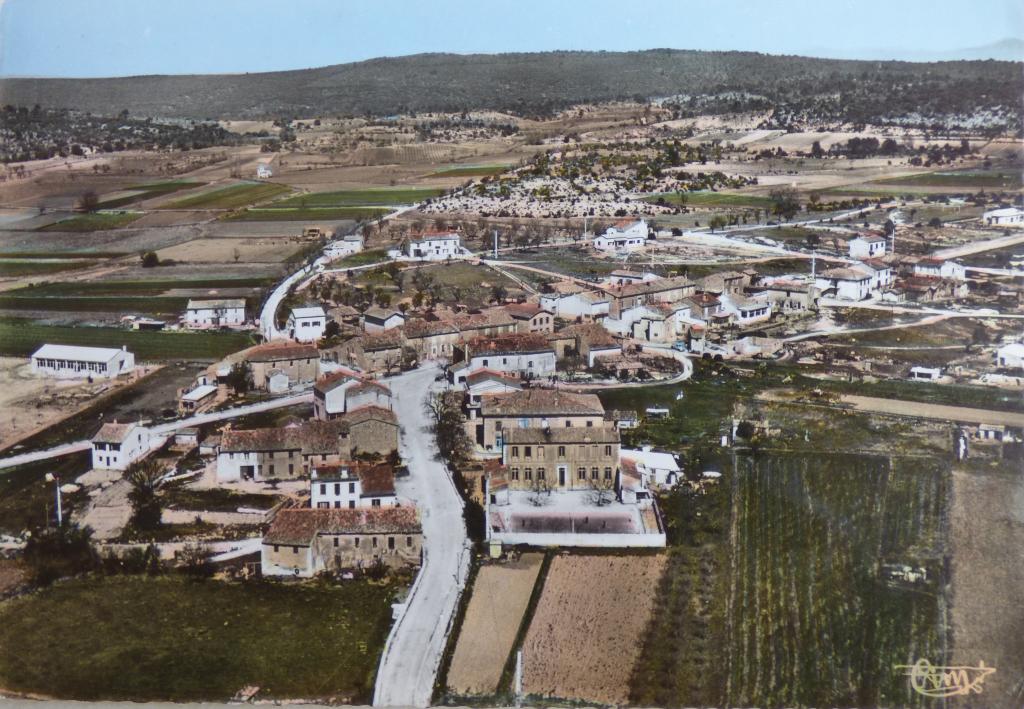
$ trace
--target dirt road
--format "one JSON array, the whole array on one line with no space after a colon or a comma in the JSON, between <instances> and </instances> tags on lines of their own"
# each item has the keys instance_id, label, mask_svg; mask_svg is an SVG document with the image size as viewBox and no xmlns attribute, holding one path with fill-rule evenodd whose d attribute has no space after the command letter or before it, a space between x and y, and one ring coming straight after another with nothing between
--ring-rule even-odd
<instances>
[{"instance_id":1,"label":"dirt road","mask_svg":"<svg viewBox=\"0 0 1024 709\"><path fill-rule=\"evenodd\" d=\"M975 424L1001 424L1019 427L1024 426L1024 413L1000 411L934 404L922 403L900 400L852 395L842 395L841 402L853 405L855 409L879 413L950 421Z\"/></svg>"}]
</instances>

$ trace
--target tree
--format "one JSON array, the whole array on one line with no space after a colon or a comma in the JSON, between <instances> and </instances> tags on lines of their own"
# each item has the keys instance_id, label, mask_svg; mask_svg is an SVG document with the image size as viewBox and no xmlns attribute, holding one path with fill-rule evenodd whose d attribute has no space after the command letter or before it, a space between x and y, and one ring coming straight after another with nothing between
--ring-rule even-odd
<instances>
[{"instance_id":1,"label":"tree","mask_svg":"<svg viewBox=\"0 0 1024 709\"><path fill-rule=\"evenodd\" d=\"M546 479L535 478L531 481L528 499L531 505L538 507L546 505L550 500L551 489Z\"/></svg>"},{"instance_id":2,"label":"tree","mask_svg":"<svg viewBox=\"0 0 1024 709\"><path fill-rule=\"evenodd\" d=\"M159 258L157 254L151 250L140 255L142 268L152 268L159 265Z\"/></svg>"},{"instance_id":3,"label":"tree","mask_svg":"<svg viewBox=\"0 0 1024 709\"><path fill-rule=\"evenodd\" d=\"M937 217L933 217L928 221L928 226L934 228L938 228L942 226L941 218Z\"/></svg>"},{"instance_id":4,"label":"tree","mask_svg":"<svg viewBox=\"0 0 1024 709\"><path fill-rule=\"evenodd\" d=\"M98 194L92 190L88 190L81 195L78 201L78 207L80 211L91 213L97 210L100 202Z\"/></svg>"},{"instance_id":5,"label":"tree","mask_svg":"<svg viewBox=\"0 0 1024 709\"><path fill-rule=\"evenodd\" d=\"M251 389L253 383L251 367L247 361L243 361L233 364L226 378L226 383L238 394L243 394ZM338 325L333 321L328 324L328 329L331 324Z\"/></svg>"},{"instance_id":6,"label":"tree","mask_svg":"<svg viewBox=\"0 0 1024 709\"><path fill-rule=\"evenodd\" d=\"M752 422L745 420L737 424L736 433L737 436L746 440L752 439L756 432L756 428Z\"/></svg>"},{"instance_id":7,"label":"tree","mask_svg":"<svg viewBox=\"0 0 1024 709\"><path fill-rule=\"evenodd\" d=\"M504 302L507 297L507 289L501 284L497 284L492 287L490 295L490 300L499 303Z\"/></svg>"},{"instance_id":8,"label":"tree","mask_svg":"<svg viewBox=\"0 0 1024 709\"><path fill-rule=\"evenodd\" d=\"M324 331L324 338L328 339L339 336L341 331L339 323L331 319L326 325Z\"/></svg>"},{"instance_id":9,"label":"tree","mask_svg":"<svg viewBox=\"0 0 1024 709\"><path fill-rule=\"evenodd\" d=\"M131 487L127 497L132 506L132 513L130 521L131 526L138 530L152 530L160 527L162 512L163 502L158 493L161 478L165 472L163 466L154 460L138 462L129 467L125 477Z\"/></svg>"},{"instance_id":10,"label":"tree","mask_svg":"<svg viewBox=\"0 0 1024 709\"><path fill-rule=\"evenodd\" d=\"M182 565L181 569L183 573L194 579L199 580L211 577L216 570L210 559L211 552L207 545L200 543L195 544L189 543L178 553L178 558Z\"/></svg>"},{"instance_id":11,"label":"tree","mask_svg":"<svg viewBox=\"0 0 1024 709\"><path fill-rule=\"evenodd\" d=\"M795 190L791 188L780 188L770 192L769 197L773 203L772 212L788 220L797 214L800 208L800 204Z\"/></svg>"},{"instance_id":12,"label":"tree","mask_svg":"<svg viewBox=\"0 0 1024 709\"><path fill-rule=\"evenodd\" d=\"M812 145L811 152L812 157L816 158L820 158L824 156L824 151L819 141L815 140Z\"/></svg>"},{"instance_id":13,"label":"tree","mask_svg":"<svg viewBox=\"0 0 1024 709\"><path fill-rule=\"evenodd\" d=\"M71 576L90 571L95 568L99 560L92 546L92 529L88 527L79 527L69 522L66 517L64 524L55 528L49 528L35 532L29 538L24 549L23 558L30 571L33 582L38 585L47 585L60 578Z\"/></svg>"},{"instance_id":14,"label":"tree","mask_svg":"<svg viewBox=\"0 0 1024 709\"><path fill-rule=\"evenodd\" d=\"M726 226L727 222L725 218L719 215L715 215L709 222L709 225L712 232L716 231L715 230Z\"/></svg>"},{"instance_id":15,"label":"tree","mask_svg":"<svg viewBox=\"0 0 1024 709\"><path fill-rule=\"evenodd\" d=\"M603 478L605 477L597 478L592 477L589 481L589 488L588 497L591 503L599 507L607 505L614 501L615 497L615 481L613 477Z\"/></svg>"}]
</instances>

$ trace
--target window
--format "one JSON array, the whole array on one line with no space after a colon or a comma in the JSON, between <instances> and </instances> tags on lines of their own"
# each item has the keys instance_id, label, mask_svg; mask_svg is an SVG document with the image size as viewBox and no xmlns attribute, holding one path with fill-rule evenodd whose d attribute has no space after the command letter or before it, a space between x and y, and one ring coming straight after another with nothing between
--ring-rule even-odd
<instances>
[{"instance_id":1,"label":"window","mask_svg":"<svg viewBox=\"0 0 1024 709\"><path fill-rule=\"evenodd\" d=\"M524 446L524 457L527 458L532 458L532 446Z\"/></svg>"},{"instance_id":2,"label":"window","mask_svg":"<svg viewBox=\"0 0 1024 709\"><path fill-rule=\"evenodd\" d=\"M586 427L593 427L593 421L591 420L587 420L586 425Z\"/></svg>"},{"instance_id":3,"label":"window","mask_svg":"<svg viewBox=\"0 0 1024 709\"><path fill-rule=\"evenodd\" d=\"M348 504L348 508L353 510L356 506L356 504L354 500L349 500ZM340 507L340 502L338 504Z\"/></svg>"},{"instance_id":4,"label":"window","mask_svg":"<svg viewBox=\"0 0 1024 709\"><path fill-rule=\"evenodd\" d=\"M527 467L525 468L524 469L524 479L527 480L532 480L532 468L528 467Z\"/></svg>"},{"instance_id":5,"label":"window","mask_svg":"<svg viewBox=\"0 0 1024 709\"><path fill-rule=\"evenodd\" d=\"M339 537L335 536L334 538L333 536L333 545L334 547L338 547L339 545Z\"/></svg>"},{"instance_id":6,"label":"window","mask_svg":"<svg viewBox=\"0 0 1024 709\"><path fill-rule=\"evenodd\" d=\"M349 490L348 490L350 494L354 494L355 492L355 483L353 482L354 483L349 483Z\"/></svg>"},{"instance_id":7,"label":"window","mask_svg":"<svg viewBox=\"0 0 1024 709\"><path fill-rule=\"evenodd\" d=\"M341 507L341 503L340 500L335 500L334 502L334 506L335 508L339 508Z\"/></svg>"},{"instance_id":8,"label":"window","mask_svg":"<svg viewBox=\"0 0 1024 709\"><path fill-rule=\"evenodd\" d=\"M537 479L540 480L545 480L545 468L540 466L537 470Z\"/></svg>"},{"instance_id":9,"label":"window","mask_svg":"<svg viewBox=\"0 0 1024 709\"><path fill-rule=\"evenodd\" d=\"M485 367L489 366L488 365L488 360L486 359L485 358L482 362L482 366Z\"/></svg>"},{"instance_id":10,"label":"window","mask_svg":"<svg viewBox=\"0 0 1024 709\"><path fill-rule=\"evenodd\" d=\"M327 485L325 484L321 484L320 487L320 494L322 495L326 495Z\"/></svg>"},{"instance_id":11,"label":"window","mask_svg":"<svg viewBox=\"0 0 1024 709\"><path fill-rule=\"evenodd\" d=\"M566 447L564 446L558 446L557 454L559 458L564 458L566 454Z\"/></svg>"},{"instance_id":12,"label":"window","mask_svg":"<svg viewBox=\"0 0 1024 709\"><path fill-rule=\"evenodd\" d=\"M357 537L354 537L354 547L359 549L360 545L360 539L357 535Z\"/></svg>"},{"instance_id":13,"label":"window","mask_svg":"<svg viewBox=\"0 0 1024 709\"><path fill-rule=\"evenodd\" d=\"M565 423L565 427L568 428L572 427L572 423L570 420L566 420Z\"/></svg>"},{"instance_id":14,"label":"window","mask_svg":"<svg viewBox=\"0 0 1024 709\"><path fill-rule=\"evenodd\" d=\"M294 464L289 463L288 467L288 471L289 475L293 475L294 473Z\"/></svg>"},{"instance_id":15,"label":"window","mask_svg":"<svg viewBox=\"0 0 1024 709\"><path fill-rule=\"evenodd\" d=\"M317 505L318 508L328 508L330 507L330 503L325 501L323 502L318 502Z\"/></svg>"},{"instance_id":16,"label":"window","mask_svg":"<svg viewBox=\"0 0 1024 709\"><path fill-rule=\"evenodd\" d=\"M612 476L612 469L609 467L605 467L604 470L604 480L611 480Z\"/></svg>"},{"instance_id":17,"label":"window","mask_svg":"<svg viewBox=\"0 0 1024 709\"><path fill-rule=\"evenodd\" d=\"M395 538L393 537L388 537L388 549L390 550L394 550L395 548Z\"/></svg>"},{"instance_id":18,"label":"window","mask_svg":"<svg viewBox=\"0 0 1024 709\"><path fill-rule=\"evenodd\" d=\"M592 467L591 470L591 479L593 480L597 480L599 475L599 468L597 467Z\"/></svg>"},{"instance_id":19,"label":"window","mask_svg":"<svg viewBox=\"0 0 1024 709\"><path fill-rule=\"evenodd\" d=\"M605 448L604 452L605 456L611 456L612 454L612 446L610 445L606 445Z\"/></svg>"},{"instance_id":20,"label":"window","mask_svg":"<svg viewBox=\"0 0 1024 709\"><path fill-rule=\"evenodd\" d=\"M278 552L279 552L279 545L274 545L273 548L275 553Z\"/></svg>"},{"instance_id":21,"label":"window","mask_svg":"<svg viewBox=\"0 0 1024 709\"><path fill-rule=\"evenodd\" d=\"M582 466L578 468L578 479L581 480L585 480L586 478L586 468Z\"/></svg>"},{"instance_id":22,"label":"window","mask_svg":"<svg viewBox=\"0 0 1024 709\"><path fill-rule=\"evenodd\" d=\"M512 446L511 451L511 457L516 458L518 458L519 454L519 447L517 446Z\"/></svg>"},{"instance_id":23,"label":"window","mask_svg":"<svg viewBox=\"0 0 1024 709\"><path fill-rule=\"evenodd\" d=\"M407 536L406 539L406 544L407 548L412 547L413 545L413 539L411 536Z\"/></svg>"},{"instance_id":24,"label":"window","mask_svg":"<svg viewBox=\"0 0 1024 709\"><path fill-rule=\"evenodd\" d=\"M288 456L290 460L294 458L294 451L288 451Z\"/></svg>"},{"instance_id":25,"label":"window","mask_svg":"<svg viewBox=\"0 0 1024 709\"><path fill-rule=\"evenodd\" d=\"M512 480L519 480L519 468L517 467L513 467L510 472Z\"/></svg>"},{"instance_id":26,"label":"window","mask_svg":"<svg viewBox=\"0 0 1024 709\"><path fill-rule=\"evenodd\" d=\"M274 475L275 471L275 465L270 463L269 468L269 473L271 476Z\"/></svg>"},{"instance_id":27,"label":"window","mask_svg":"<svg viewBox=\"0 0 1024 709\"><path fill-rule=\"evenodd\" d=\"M293 554L298 554L299 552L299 547L297 546L293 546L292 549Z\"/></svg>"},{"instance_id":28,"label":"window","mask_svg":"<svg viewBox=\"0 0 1024 709\"><path fill-rule=\"evenodd\" d=\"M378 544L378 540L376 536L372 537L372 546L373 548L377 548Z\"/></svg>"},{"instance_id":29,"label":"window","mask_svg":"<svg viewBox=\"0 0 1024 709\"><path fill-rule=\"evenodd\" d=\"M496 421L495 422L495 431L501 431L502 429L502 423L500 420Z\"/></svg>"},{"instance_id":30,"label":"window","mask_svg":"<svg viewBox=\"0 0 1024 709\"><path fill-rule=\"evenodd\" d=\"M371 502L371 506L374 507L380 507L381 505L381 500L378 498L373 498Z\"/></svg>"}]
</instances>

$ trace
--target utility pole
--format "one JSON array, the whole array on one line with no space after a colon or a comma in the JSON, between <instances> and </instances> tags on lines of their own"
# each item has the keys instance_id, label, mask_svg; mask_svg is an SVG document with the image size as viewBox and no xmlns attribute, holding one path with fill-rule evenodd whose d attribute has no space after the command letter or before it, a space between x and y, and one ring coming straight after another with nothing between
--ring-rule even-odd
<instances>
[{"instance_id":1,"label":"utility pole","mask_svg":"<svg viewBox=\"0 0 1024 709\"><path fill-rule=\"evenodd\" d=\"M816 250L812 250L812 271L811 276L812 286L816 278Z\"/></svg>"},{"instance_id":2,"label":"utility pole","mask_svg":"<svg viewBox=\"0 0 1024 709\"><path fill-rule=\"evenodd\" d=\"M497 229L493 229L493 239L494 259L498 259L498 233Z\"/></svg>"},{"instance_id":3,"label":"utility pole","mask_svg":"<svg viewBox=\"0 0 1024 709\"><path fill-rule=\"evenodd\" d=\"M59 478L51 473L47 473L44 479L48 482L54 482L56 487L55 491L56 499L56 512L58 524L58 527L62 526L62 504Z\"/></svg>"}]
</instances>

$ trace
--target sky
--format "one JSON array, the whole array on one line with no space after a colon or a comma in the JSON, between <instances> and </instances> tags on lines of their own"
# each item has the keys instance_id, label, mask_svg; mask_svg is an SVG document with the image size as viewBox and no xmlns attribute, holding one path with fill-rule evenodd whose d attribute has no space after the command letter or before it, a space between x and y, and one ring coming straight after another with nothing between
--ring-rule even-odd
<instances>
[{"instance_id":1,"label":"sky","mask_svg":"<svg viewBox=\"0 0 1024 709\"><path fill-rule=\"evenodd\" d=\"M654 0L221 0L0 0L0 76L88 77L186 73L238 73L295 69L425 52L488 53L517 51L580 50L620 51L659 48L750 51L859 59L899 58L925 60L974 56L960 51L1024 37L1024 3L1016 0Z\"/></svg>"}]
</instances>

